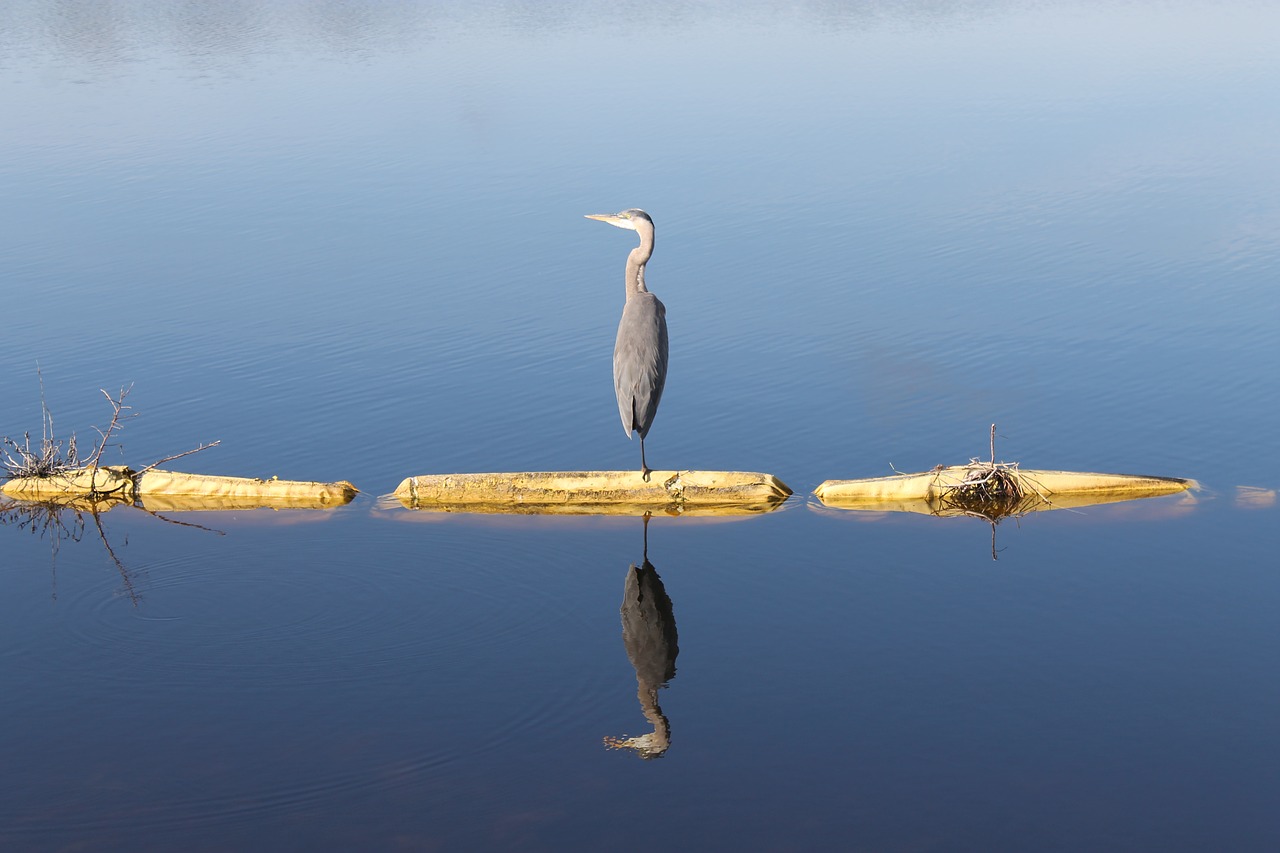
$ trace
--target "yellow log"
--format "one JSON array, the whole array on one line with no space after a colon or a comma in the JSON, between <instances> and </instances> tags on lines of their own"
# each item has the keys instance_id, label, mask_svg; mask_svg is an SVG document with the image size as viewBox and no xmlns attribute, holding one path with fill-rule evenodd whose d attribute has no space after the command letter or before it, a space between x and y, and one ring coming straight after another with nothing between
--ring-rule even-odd
<instances>
[{"instance_id":1,"label":"yellow log","mask_svg":"<svg viewBox=\"0 0 1280 853\"><path fill-rule=\"evenodd\" d=\"M773 475L749 472L653 471L646 483L638 471L540 472L424 475L405 479L393 494L406 508L440 511L639 515L648 512L727 514L734 512L766 512L777 508L792 491Z\"/></svg>"},{"instance_id":2,"label":"yellow log","mask_svg":"<svg viewBox=\"0 0 1280 853\"><path fill-rule=\"evenodd\" d=\"M354 498L358 490L348 482L327 483L188 474L153 469L139 474L124 466L102 466L85 468L69 474L50 477L28 477L9 479L2 486L5 495L28 500L55 500L71 498L87 498L141 501L151 510L200 509L244 509L255 507L321 508L346 504Z\"/></svg>"},{"instance_id":3,"label":"yellow log","mask_svg":"<svg viewBox=\"0 0 1280 853\"><path fill-rule=\"evenodd\" d=\"M783 501L769 501L731 505L704 505L673 502L664 504L644 503L486 503L479 502L463 503L426 503L414 504L407 497L391 495L387 497L397 506L420 512L441 513L473 513L495 515L530 515L638 517L646 515L688 518L718 518L739 517L771 512L783 506Z\"/></svg>"},{"instance_id":4,"label":"yellow log","mask_svg":"<svg viewBox=\"0 0 1280 853\"><path fill-rule=\"evenodd\" d=\"M64 474L41 477L15 477L4 482L0 490L12 497L30 500L45 500L61 498L99 497L129 500L133 498L135 491L133 472L123 466L91 466Z\"/></svg>"},{"instance_id":5,"label":"yellow log","mask_svg":"<svg viewBox=\"0 0 1280 853\"><path fill-rule=\"evenodd\" d=\"M1070 508L1178 493L1198 485L1194 480L1152 476L1018 469L1014 473L1023 487L1024 497L1015 507L1005 506L1005 514L1051 509ZM974 470L973 466L952 466L927 472L857 480L827 480L813 491L823 504L837 508L882 511L907 511L931 514L961 514L965 510L955 510L947 505L947 495L964 483Z\"/></svg>"},{"instance_id":6,"label":"yellow log","mask_svg":"<svg viewBox=\"0 0 1280 853\"><path fill-rule=\"evenodd\" d=\"M349 503L359 491L348 481L339 481L331 483L186 474L152 469L139 477L137 488L146 508L159 509L162 502L167 501L172 509L239 509L260 506L303 508L321 508Z\"/></svg>"}]
</instances>

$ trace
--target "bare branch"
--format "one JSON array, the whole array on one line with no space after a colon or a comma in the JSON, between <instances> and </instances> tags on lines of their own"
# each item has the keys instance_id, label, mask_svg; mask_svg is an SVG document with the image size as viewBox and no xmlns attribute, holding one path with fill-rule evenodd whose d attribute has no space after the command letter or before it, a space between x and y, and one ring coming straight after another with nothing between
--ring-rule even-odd
<instances>
[{"instance_id":1,"label":"bare branch","mask_svg":"<svg viewBox=\"0 0 1280 853\"><path fill-rule=\"evenodd\" d=\"M101 456L108 444L112 434L123 428L120 424L122 412L131 410L131 407L124 404L124 400L133 387L131 383L127 388L121 388L118 397L114 398L104 389L99 389L113 409L111 421L105 430L94 427L102 438L92 457L86 464L90 467L97 466ZM134 416L128 414L125 419Z\"/></svg>"},{"instance_id":2,"label":"bare branch","mask_svg":"<svg viewBox=\"0 0 1280 853\"><path fill-rule=\"evenodd\" d=\"M42 437L38 448L34 447L29 433L24 433L22 444L7 436L0 437L0 473L11 477L48 477L71 473L98 466L106 449L123 428L123 421L136 416L125 401L133 386L121 387L115 398L104 389L99 389L112 409L111 419L105 428L94 427L100 438L92 454L82 462L79 457L76 437L73 433L68 440L64 457L62 442L56 440L53 430L53 417L45 401L43 379L40 374L42 421ZM167 462L219 445L221 441L214 441L183 452L164 457L145 467L134 476L148 472ZM91 486L92 497L102 497L108 494Z\"/></svg>"},{"instance_id":3,"label":"bare branch","mask_svg":"<svg viewBox=\"0 0 1280 853\"><path fill-rule=\"evenodd\" d=\"M144 474L169 461L199 452L203 450L220 445L220 439L207 444L202 444L195 448L163 458L154 462L138 471L136 477Z\"/></svg>"},{"instance_id":4,"label":"bare branch","mask_svg":"<svg viewBox=\"0 0 1280 853\"><path fill-rule=\"evenodd\" d=\"M50 410L47 405L42 373L39 363L37 361L37 373L40 392L42 415L42 424L43 440L46 444L54 440L53 418Z\"/></svg>"}]
</instances>

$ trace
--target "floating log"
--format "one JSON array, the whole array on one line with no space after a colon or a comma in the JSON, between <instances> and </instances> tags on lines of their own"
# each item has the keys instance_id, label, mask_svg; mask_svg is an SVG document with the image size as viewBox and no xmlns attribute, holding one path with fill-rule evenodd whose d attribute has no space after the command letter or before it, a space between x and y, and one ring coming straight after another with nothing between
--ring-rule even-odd
<instances>
[{"instance_id":1,"label":"floating log","mask_svg":"<svg viewBox=\"0 0 1280 853\"><path fill-rule=\"evenodd\" d=\"M244 509L263 507L288 508L326 508L349 503L359 491L351 483L344 481L328 483L189 474L153 469L138 473L124 466L91 466L68 473L44 477L17 477L4 482L0 489L9 497L37 501L76 499L111 500L142 503L149 510Z\"/></svg>"},{"instance_id":2,"label":"floating log","mask_svg":"<svg viewBox=\"0 0 1280 853\"><path fill-rule=\"evenodd\" d=\"M61 498L102 498L132 499L135 491L134 474L129 468L114 466L90 466L64 473L42 476L15 477L4 481L0 488L7 496L29 500L53 500Z\"/></svg>"},{"instance_id":3,"label":"floating log","mask_svg":"<svg viewBox=\"0 0 1280 853\"><path fill-rule=\"evenodd\" d=\"M349 481L323 482L199 475L153 470L141 475L137 487L144 504L148 509L159 509L166 500L173 509L187 507L234 509L258 506L300 508L322 508L348 504L359 491Z\"/></svg>"},{"instance_id":4,"label":"floating log","mask_svg":"<svg viewBox=\"0 0 1280 853\"><path fill-rule=\"evenodd\" d=\"M1071 508L1173 494L1198 486L1194 480L1150 476L1021 469L1010 466L973 465L942 467L926 472L856 480L827 480L813 491L823 504L840 509L914 512L935 515L974 515L1005 516L1050 509ZM994 496L974 494L975 476L989 474L994 469L1013 481L1014 493Z\"/></svg>"},{"instance_id":5,"label":"floating log","mask_svg":"<svg viewBox=\"0 0 1280 853\"><path fill-rule=\"evenodd\" d=\"M767 512L777 508L793 492L773 475L750 472L678 471L652 471L647 483L638 471L573 472L472 473L427 475L405 478L392 495L409 509L451 512L595 514L639 515L653 513L718 515Z\"/></svg>"}]
</instances>

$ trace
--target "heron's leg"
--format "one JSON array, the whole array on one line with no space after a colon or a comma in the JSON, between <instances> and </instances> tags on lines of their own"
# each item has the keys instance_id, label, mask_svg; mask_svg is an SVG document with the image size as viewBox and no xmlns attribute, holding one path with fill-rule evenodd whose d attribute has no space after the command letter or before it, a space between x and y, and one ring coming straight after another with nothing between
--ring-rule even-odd
<instances>
[{"instance_id":1,"label":"heron's leg","mask_svg":"<svg viewBox=\"0 0 1280 853\"><path fill-rule=\"evenodd\" d=\"M649 482L651 470L649 469L645 460L644 447L644 439L641 435L640 441L640 445L642 457L642 478L644 482Z\"/></svg>"}]
</instances>

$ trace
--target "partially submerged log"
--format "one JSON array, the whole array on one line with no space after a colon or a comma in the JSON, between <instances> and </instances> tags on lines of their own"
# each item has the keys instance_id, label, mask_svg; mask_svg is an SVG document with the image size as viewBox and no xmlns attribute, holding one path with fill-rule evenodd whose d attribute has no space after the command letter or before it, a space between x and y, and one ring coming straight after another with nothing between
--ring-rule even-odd
<instances>
[{"instance_id":1,"label":"partially submerged log","mask_svg":"<svg viewBox=\"0 0 1280 853\"><path fill-rule=\"evenodd\" d=\"M0 486L0 490L11 497L33 500L49 500L61 498L132 499L136 490L133 472L128 468L116 466L89 466L67 472L41 476L21 476L8 479Z\"/></svg>"},{"instance_id":2,"label":"partially submerged log","mask_svg":"<svg viewBox=\"0 0 1280 853\"><path fill-rule=\"evenodd\" d=\"M824 505L842 509L880 511L903 511L937 515L978 515L992 519L1042 510L1071 508L1174 494L1197 486L1194 480L1150 476L1020 469L1010 465L980 463L963 466L939 467L928 472L855 480L827 480L813 492Z\"/></svg>"},{"instance_id":3,"label":"partially submerged log","mask_svg":"<svg viewBox=\"0 0 1280 853\"><path fill-rule=\"evenodd\" d=\"M777 508L793 492L773 475L750 472L678 471L652 471L647 483L638 471L573 472L472 473L427 475L406 478L392 494L408 509L449 512L595 514L639 515L657 512L673 514L731 514L767 512Z\"/></svg>"},{"instance_id":4,"label":"partially submerged log","mask_svg":"<svg viewBox=\"0 0 1280 853\"><path fill-rule=\"evenodd\" d=\"M326 508L349 503L359 491L347 481L329 483L201 475L150 469L140 473L124 466L90 466L67 473L43 477L18 477L5 481L0 488L9 497L35 501L81 500L137 502L152 510L283 508Z\"/></svg>"}]
</instances>

